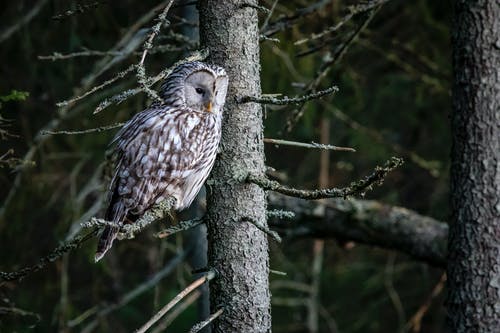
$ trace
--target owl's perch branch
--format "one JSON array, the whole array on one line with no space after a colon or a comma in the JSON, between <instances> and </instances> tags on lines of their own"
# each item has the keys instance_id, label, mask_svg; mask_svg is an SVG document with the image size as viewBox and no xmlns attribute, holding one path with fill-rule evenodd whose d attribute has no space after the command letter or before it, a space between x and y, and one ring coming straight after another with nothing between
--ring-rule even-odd
<instances>
[{"instance_id":1,"label":"owl's perch branch","mask_svg":"<svg viewBox=\"0 0 500 333\"><path fill-rule=\"evenodd\" d=\"M292 141L282 140L278 139L264 138L264 142L273 144L278 145L283 145L300 147L304 148L317 149L331 150L336 151L341 151L356 152L356 150L352 148L348 147L342 147L331 145L321 144L313 142L309 143L307 143Z\"/></svg>"},{"instance_id":2,"label":"owl's perch branch","mask_svg":"<svg viewBox=\"0 0 500 333\"><path fill-rule=\"evenodd\" d=\"M348 186L344 188L335 188L312 190L303 190L287 187L275 181L271 180L264 176L249 174L246 179L247 181L258 185L264 189L284 194L290 196L310 200L329 198L345 198L354 195L362 195L367 191L372 189L373 185L381 183L389 172L403 164L403 160L392 156L382 167L378 166L375 169L371 174L360 180L352 183Z\"/></svg>"},{"instance_id":3,"label":"owl's perch branch","mask_svg":"<svg viewBox=\"0 0 500 333\"><path fill-rule=\"evenodd\" d=\"M251 102L263 104L282 105L297 104L301 104L311 100L316 99L329 94L335 93L339 90L337 86L333 86L323 90L298 97L293 97L291 98L286 96L282 98L270 97L262 97L246 96L242 97L239 101L241 103L247 103Z\"/></svg>"},{"instance_id":4,"label":"owl's perch branch","mask_svg":"<svg viewBox=\"0 0 500 333\"><path fill-rule=\"evenodd\" d=\"M174 206L176 201L175 198L170 198L155 205L150 209L143 214L137 221L132 224L126 224L121 227L121 232L128 236L132 236L146 227L150 224L158 220L168 217Z\"/></svg>"},{"instance_id":5,"label":"owl's perch branch","mask_svg":"<svg viewBox=\"0 0 500 333\"><path fill-rule=\"evenodd\" d=\"M199 218L201 219L195 219L184 221L179 222L178 224L161 231L156 234L156 237L161 238L165 238L171 236L171 235L179 232L188 230L197 226L203 223L204 223L204 218Z\"/></svg>"},{"instance_id":6,"label":"owl's perch branch","mask_svg":"<svg viewBox=\"0 0 500 333\"><path fill-rule=\"evenodd\" d=\"M216 272L214 270L210 270L207 274L198 279L193 282L182 291L154 315L149 321L145 323L142 327L135 331L137 333L144 333L153 325L159 320L171 309L180 301L194 290L200 286L204 283L211 280L216 276Z\"/></svg>"},{"instance_id":7,"label":"owl's perch branch","mask_svg":"<svg viewBox=\"0 0 500 333\"><path fill-rule=\"evenodd\" d=\"M97 235L98 229L96 228L91 231L85 235L81 236L76 236L72 239L63 243L46 256L40 259L37 264L30 266L24 268L17 271L11 272L0 272L0 278L4 281L12 281L19 280L23 278L29 274L36 272L42 269L49 263L53 262L61 257L65 254L79 247L83 243Z\"/></svg>"}]
</instances>

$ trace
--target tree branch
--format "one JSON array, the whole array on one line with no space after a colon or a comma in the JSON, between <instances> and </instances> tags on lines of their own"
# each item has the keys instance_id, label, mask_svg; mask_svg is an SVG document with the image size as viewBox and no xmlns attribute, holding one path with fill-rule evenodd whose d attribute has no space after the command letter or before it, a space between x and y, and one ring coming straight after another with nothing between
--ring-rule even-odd
<instances>
[{"instance_id":1,"label":"tree branch","mask_svg":"<svg viewBox=\"0 0 500 333\"><path fill-rule=\"evenodd\" d=\"M293 210L296 216L284 223L275 218L269 220L270 225L284 237L295 238L305 237L318 238L334 238L344 241L353 241L363 244L376 246L386 249L399 251L431 265L443 268L446 264L448 224L429 217L423 216L413 211L400 207L386 205L376 201L351 199L347 200L335 199L320 201L307 201L278 194L272 192L269 196L269 207L276 209Z\"/></svg>"},{"instance_id":2,"label":"tree branch","mask_svg":"<svg viewBox=\"0 0 500 333\"><path fill-rule=\"evenodd\" d=\"M317 99L325 95L338 92L338 86L333 86L323 90L302 96L293 97L291 98L286 96L282 98L270 97L263 97L245 96L240 99L239 103L247 103L251 102L263 104L283 105L296 104L301 104L314 99Z\"/></svg>"},{"instance_id":3,"label":"tree branch","mask_svg":"<svg viewBox=\"0 0 500 333\"><path fill-rule=\"evenodd\" d=\"M182 291L168 303L159 311L147 322L140 328L135 333L144 333L171 309L180 301L190 293L204 283L214 278L217 274L211 269L207 274L198 279L193 282Z\"/></svg>"},{"instance_id":4,"label":"tree branch","mask_svg":"<svg viewBox=\"0 0 500 333\"><path fill-rule=\"evenodd\" d=\"M385 163L383 167L377 166L373 172L368 176L356 182L353 182L348 186L344 188L335 188L312 190L303 190L287 187L275 181L271 180L264 176L249 174L246 179L247 181L258 185L264 189L284 194L290 196L310 200L329 198L345 198L352 195L362 195L373 188L373 185L381 183L389 172L403 164L403 160L399 158L393 157Z\"/></svg>"}]
</instances>

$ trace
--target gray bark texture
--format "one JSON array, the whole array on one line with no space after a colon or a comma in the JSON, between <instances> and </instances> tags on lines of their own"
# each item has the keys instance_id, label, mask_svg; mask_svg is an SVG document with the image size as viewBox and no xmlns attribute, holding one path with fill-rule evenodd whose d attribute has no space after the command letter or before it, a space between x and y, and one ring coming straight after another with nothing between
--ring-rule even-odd
<instances>
[{"instance_id":1,"label":"gray bark texture","mask_svg":"<svg viewBox=\"0 0 500 333\"><path fill-rule=\"evenodd\" d=\"M207 218L209 249L209 267L217 270L217 276L210 285L211 297L211 311L215 312L219 307L224 307L225 311L214 323L213 332L227 332L251 333L271 331L270 297L268 276L269 272L269 259L267 235L248 222L249 219L266 225L266 199L264 191L255 184L242 183L239 179L248 172L260 174L264 174L264 158L262 112L260 104L254 103L238 104L236 100L246 95L259 96L261 92L260 83L260 68L258 19L256 9L242 6L249 3L257 5L257 1L226 0L203 0L198 3L200 14L200 40L203 47L207 47L211 53L209 61L224 67L229 75L229 87L224 114L221 149L208 183Z\"/></svg>"},{"instance_id":2,"label":"gray bark texture","mask_svg":"<svg viewBox=\"0 0 500 333\"><path fill-rule=\"evenodd\" d=\"M452 332L500 332L500 131L500 5L498 0L482 0L472 1L456 0L454 6L453 48L454 83L453 88L452 137L453 138L451 174L451 199L452 217L449 236L448 281L449 294L447 300L448 322Z\"/></svg>"},{"instance_id":3,"label":"gray bark texture","mask_svg":"<svg viewBox=\"0 0 500 333\"><path fill-rule=\"evenodd\" d=\"M352 241L362 244L377 246L386 249L398 251L437 267L446 267L446 260L448 228L447 224L404 208L387 205L372 200L342 199L332 199L317 201L308 201L273 193L269 195L269 208L293 211L296 216L290 221L270 219L270 226L279 231L281 235L290 239L308 237L325 239L334 238L342 242Z\"/></svg>"}]
</instances>

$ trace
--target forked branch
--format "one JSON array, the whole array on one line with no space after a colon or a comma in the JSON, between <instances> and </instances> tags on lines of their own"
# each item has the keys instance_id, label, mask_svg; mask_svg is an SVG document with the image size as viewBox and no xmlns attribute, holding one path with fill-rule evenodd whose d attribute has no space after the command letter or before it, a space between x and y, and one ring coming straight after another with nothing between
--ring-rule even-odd
<instances>
[{"instance_id":1,"label":"forked branch","mask_svg":"<svg viewBox=\"0 0 500 333\"><path fill-rule=\"evenodd\" d=\"M360 180L353 182L348 186L344 188L335 188L311 190L304 190L291 188L283 185L276 181L271 180L264 176L260 175L249 174L246 179L247 181L258 185L264 189L284 194L290 196L310 200L330 198L345 198L354 195L363 195L368 191L372 189L374 185L380 185L388 173L403 164L403 160L400 158L392 157L382 167L378 166L375 169L371 174Z\"/></svg>"}]
</instances>

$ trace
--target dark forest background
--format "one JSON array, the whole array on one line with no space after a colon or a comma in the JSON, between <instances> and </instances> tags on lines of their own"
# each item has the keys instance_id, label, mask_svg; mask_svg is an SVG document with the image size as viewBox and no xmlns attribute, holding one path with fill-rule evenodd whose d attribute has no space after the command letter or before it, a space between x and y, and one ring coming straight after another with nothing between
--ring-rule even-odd
<instances>
[{"instance_id":1,"label":"dark forest background","mask_svg":"<svg viewBox=\"0 0 500 333\"><path fill-rule=\"evenodd\" d=\"M11 271L32 264L78 230L79 224L96 215L101 216L106 183L105 151L117 129L78 135L41 135L40 130L57 122L53 130L83 130L125 121L148 105L147 95L140 94L93 116L93 110L104 98L137 85L132 75L68 107L56 107L57 103L98 85L139 60L139 55L102 54L57 60L39 59L47 55L111 50L135 23L144 28L152 26L152 18L143 22L137 21L157 5L158 1L83 2L81 1L5 1L0 17L0 99L1 103L0 180L0 270ZM328 185L341 186L361 177L392 156L402 156L406 163L388 176L383 185L368 193L366 198L408 208L443 221L449 217L448 192L451 55L450 38L451 2L420 0L410 2L395 0L385 3L322 82L320 88L338 85L339 93L307 103L304 115L291 131L284 130L287 117L294 110L293 106L266 108L265 137L319 143L322 122L329 120L330 144L355 148L357 152L330 152ZM133 240L118 243L109 258L97 264L93 263L95 240L19 282L5 282L0 287L0 308L16 308L18 312L0 313L0 332L24 332L83 331L93 319L78 317L96 306L105 307L148 279L178 253L187 241L182 233L162 241L151 236L161 227L156 225ZM394 252L327 239L320 282L320 332L380 332L403 332L417 330L410 320L418 311L424 311L420 332L443 332L445 316L443 304L446 290L440 290L443 271ZM281 42L261 41L262 93L293 96L303 94L303 86L311 80L324 60L332 56L366 17L362 14L356 16L337 31L318 41L295 45L296 41L333 25L343 17L349 1L331 1L320 9L295 21L292 26L271 36ZM286 272L287 276L271 275L271 288L273 296L273 331L278 332L306 332L306 290L312 279L313 239L294 239L281 244L271 243L271 269ZM151 289L124 306L99 319L98 331L127 332L140 325L190 281L192 267L183 262ZM281 173L288 184L302 188L317 188L321 151L266 144L266 163ZM169 50L148 55L147 72L157 73L196 48L196 44L181 37L196 27L192 18L185 18L186 7L180 6L169 12L170 26L162 30L157 43L171 46ZM313 1L279 1L267 25L310 5ZM168 332L185 332L196 320L196 306L190 306L171 323ZM262 6L272 8L274 1L261 1ZM262 25L267 21L267 12L260 14ZM27 21L23 21L31 11L36 12ZM112 63L104 70L102 62Z\"/></svg>"}]
</instances>

